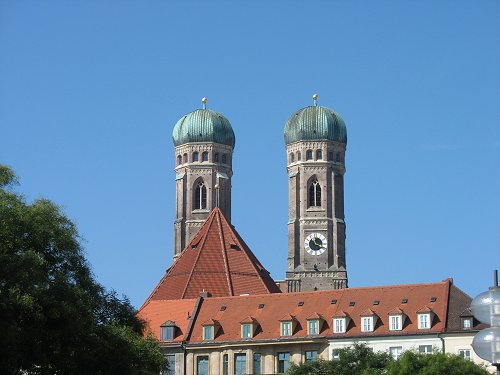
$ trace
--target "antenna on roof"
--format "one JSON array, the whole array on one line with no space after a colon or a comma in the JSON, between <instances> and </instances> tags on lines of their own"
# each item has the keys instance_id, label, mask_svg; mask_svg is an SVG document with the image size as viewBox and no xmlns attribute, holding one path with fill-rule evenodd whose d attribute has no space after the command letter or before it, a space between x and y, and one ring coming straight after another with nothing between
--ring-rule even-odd
<instances>
[{"instance_id":1,"label":"antenna on roof","mask_svg":"<svg viewBox=\"0 0 500 375\"><path fill-rule=\"evenodd\" d=\"M203 109L206 109L206 105L207 101L208 101L206 97L203 97L201 100L203 104Z\"/></svg>"},{"instance_id":2,"label":"antenna on roof","mask_svg":"<svg viewBox=\"0 0 500 375\"><path fill-rule=\"evenodd\" d=\"M314 106L317 106L317 100L319 96L317 95L319 94L313 94L313 98Z\"/></svg>"}]
</instances>

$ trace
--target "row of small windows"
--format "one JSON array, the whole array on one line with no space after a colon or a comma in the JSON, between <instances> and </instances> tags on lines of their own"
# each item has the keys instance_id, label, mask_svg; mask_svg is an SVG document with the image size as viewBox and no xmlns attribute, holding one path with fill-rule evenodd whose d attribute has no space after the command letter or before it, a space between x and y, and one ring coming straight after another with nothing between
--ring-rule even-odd
<instances>
[{"instance_id":1,"label":"row of small windows","mask_svg":"<svg viewBox=\"0 0 500 375\"><path fill-rule=\"evenodd\" d=\"M376 314L368 316L361 316L360 325L361 332L373 332L376 328L379 317ZM406 314L389 314L388 327L390 331L401 331L404 326L406 318ZM284 320L280 321L280 336L293 336L299 325L296 319ZM350 325L351 317L335 317L333 320L333 333L346 333ZM433 313L427 312L417 314L417 321L418 329L425 330L432 328ZM317 319L307 319L307 331L308 335L318 335L322 331L325 321L319 318ZM251 323L241 323L241 338L246 339L253 338L258 328L258 323L255 322ZM210 324L203 326L203 340L213 340L216 336L220 328L219 325Z\"/></svg>"},{"instance_id":2,"label":"row of small windows","mask_svg":"<svg viewBox=\"0 0 500 375\"><path fill-rule=\"evenodd\" d=\"M213 159L215 163L220 161L220 158L223 164L227 164L227 154L222 154L222 156L221 157L219 153L214 153ZM177 156L177 165L180 165L184 163L188 163L188 154L184 153L182 156L180 155ZM191 163L192 162L199 162L200 160L200 155L198 151L196 151L192 153ZM201 153L201 161L206 163L209 159L209 155L207 151L205 151Z\"/></svg>"},{"instance_id":3,"label":"row of small windows","mask_svg":"<svg viewBox=\"0 0 500 375\"><path fill-rule=\"evenodd\" d=\"M334 158L334 154L331 150L328 154L328 160L331 161L341 162L341 153L337 152ZM296 157L297 161L301 161L302 156L300 151L299 150L296 154L292 152L291 154L290 152L290 163L296 162L294 161ZM321 149L319 149L315 151L315 160L323 160L323 154ZM307 150L306 153L306 159L304 160L310 161L308 160L313 160L313 150Z\"/></svg>"},{"instance_id":4,"label":"row of small windows","mask_svg":"<svg viewBox=\"0 0 500 375\"><path fill-rule=\"evenodd\" d=\"M233 356L233 369L232 374L237 375L242 375L247 374L247 353L235 353ZM290 352L278 352L276 356L276 373L285 373L291 366L291 356ZM209 375L209 356L203 355L196 358L196 375ZM253 374L263 374L263 368L262 353L253 353L253 356L251 365ZM306 363L307 362L318 361L318 351L314 350L309 350L304 353ZM223 354L222 363L222 375L229 375L229 354Z\"/></svg>"}]
</instances>

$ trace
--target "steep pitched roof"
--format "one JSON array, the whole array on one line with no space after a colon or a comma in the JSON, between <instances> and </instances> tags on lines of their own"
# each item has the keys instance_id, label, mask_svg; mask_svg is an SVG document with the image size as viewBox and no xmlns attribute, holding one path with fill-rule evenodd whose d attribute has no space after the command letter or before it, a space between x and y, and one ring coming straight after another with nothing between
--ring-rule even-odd
<instances>
[{"instance_id":1,"label":"steep pitched roof","mask_svg":"<svg viewBox=\"0 0 500 375\"><path fill-rule=\"evenodd\" d=\"M208 292L211 297L236 296L244 294L256 294L281 293L267 270L263 267L219 209L215 207L198 232L184 249L159 283L146 302L150 300L164 300L197 298L202 291Z\"/></svg>"},{"instance_id":2,"label":"steep pitched roof","mask_svg":"<svg viewBox=\"0 0 500 375\"><path fill-rule=\"evenodd\" d=\"M188 331L191 318L195 312L196 299L184 299L186 300L150 301L144 304L136 315L147 322L146 335L150 333L160 340L161 339L160 328L167 320L174 324L178 331L176 333L174 340L171 340L172 343L179 343L183 341L185 336Z\"/></svg>"},{"instance_id":3,"label":"steep pitched roof","mask_svg":"<svg viewBox=\"0 0 500 375\"><path fill-rule=\"evenodd\" d=\"M214 339L215 342L232 342L241 340L240 322L249 315L260 322L261 329L251 340L280 340L280 321L292 315L297 322L297 328L290 339L308 338L307 319L314 314L320 314L325 317L325 322L318 336L327 339L375 336L397 336L414 334L446 332L447 315L459 315L460 311L448 311L450 280L436 283L358 288L352 288L339 290L244 296L212 298L204 299L192 329L189 342L194 344L203 342L201 322L211 318L217 320L223 329ZM436 314L432 327L424 332L419 330L416 313L424 305L428 305ZM390 331L389 326L389 314L395 311L395 307L409 316L401 331ZM361 318L369 309L380 318L373 332L362 332ZM345 333L333 333L332 317L348 316L352 319ZM377 306L373 304L374 297L380 302ZM331 303L332 299L338 300L335 304ZM258 308L262 303L264 308ZM226 306L222 311L220 306ZM304 302L301 306L297 302Z\"/></svg>"}]
</instances>

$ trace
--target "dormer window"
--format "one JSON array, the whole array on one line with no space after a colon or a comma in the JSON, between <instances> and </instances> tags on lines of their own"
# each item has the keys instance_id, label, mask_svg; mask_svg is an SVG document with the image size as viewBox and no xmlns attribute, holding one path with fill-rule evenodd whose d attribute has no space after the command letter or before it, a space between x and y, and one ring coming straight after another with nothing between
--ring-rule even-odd
<instances>
[{"instance_id":1,"label":"dormer window","mask_svg":"<svg viewBox=\"0 0 500 375\"><path fill-rule=\"evenodd\" d=\"M417 317L418 329L422 330L429 329L432 327L432 322L435 314L433 312L428 306L425 306L425 307L417 311Z\"/></svg>"},{"instance_id":2,"label":"dormer window","mask_svg":"<svg viewBox=\"0 0 500 375\"><path fill-rule=\"evenodd\" d=\"M241 328L241 338L246 339L252 338L254 336L257 325L258 327L258 323L253 317L249 316L240 322Z\"/></svg>"},{"instance_id":3,"label":"dormer window","mask_svg":"<svg viewBox=\"0 0 500 375\"><path fill-rule=\"evenodd\" d=\"M241 330L242 338L252 338L253 334L253 324L249 323L245 323L241 325Z\"/></svg>"},{"instance_id":4,"label":"dormer window","mask_svg":"<svg viewBox=\"0 0 500 375\"><path fill-rule=\"evenodd\" d=\"M203 330L203 340L214 340L220 326L218 322L212 319L209 320L202 324Z\"/></svg>"},{"instance_id":5,"label":"dormer window","mask_svg":"<svg viewBox=\"0 0 500 375\"><path fill-rule=\"evenodd\" d=\"M467 330L472 329L472 317L468 317L466 318L462 318L462 329Z\"/></svg>"},{"instance_id":6,"label":"dormer window","mask_svg":"<svg viewBox=\"0 0 500 375\"><path fill-rule=\"evenodd\" d=\"M282 321L281 324L281 336L291 336L292 334L292 321Z\"/></svg>"},{"instance_id":7,"label":"dormer window","mask_svg":"<svg viewBox=\"0 0 500 375\"><path fill-rule=\"evenodd\" d=\"M308 334L311 335L315 335L319 334L319 319L314 319L312 320L308 320Z\"/></svg>"},{"instance_id":8,"label":"dormer window","mask_svg":"<svg viewBox=\"0 0 500 375\"><path fill-rule=\"evenodd\" d=\"M204 326L203 329L203 340L213 340L214 336L214 326Z\"/></svg>"},{"instance_id":9,"label":"dormer window","mask_svg":"<svg viewBox=\"0 0 500 375\"><path fill-rule=\"evenodd\" d=\"M372 332L374 328L373 320L373 316L364 316L366 317L361 317L361 331L364 332Z\"/></svg>"},{"instance_id":10,"label":"dormer window","mask_svg":"<svg viewBox=\"0 0 500 375\"><path fill-rule=\"evenodd\" d=\"M399 315L389 315L389 329L392 331L397 331L402 330L402 315L398 314Z\"/></svg>"},{"instance_id":11,"label":"dormer window","mask_svg":"<svg viewBox=\"0 0 500 375\"><path fill-rule=\"evenodd\" d=\"M163 341L173 341L176 335L176 329L177 327L175 322L171 321L167 321L160 326L160 340Z\"/></svg>"},{"instance_id":12,"label":"dormer window","mask_svg":"<svg viewBox=\"0 0 500 375\"><path fill-rule=\"evenodd\" d=\"M297 322L294 316L290 315L287 315L281 319L280 320L280 332L281 336L292 336L296 327Z\"/></svg>"},{"instance_id":13,"label":"dormer window","mask_svg":"<svg viewBox=\"0 0 500 375\"><path fill-rule=\"evenodd\" d=\"M388 313L389 325L389 330L392 331L399 331L403 329L404 322L406 318L406 315L403 310L401 310L398 306Z\"/></svg>"},{"instance_id":14,"label":"dormer window","mask_svg":"<svg viewBox=\"0 0 500 375\"><path fill-rule=\"evenodd\" d=\"M344 317L340 317L342 318L334 318L333 323L334 334L335 333L345 333L346 331L346 318Z\"/></svg>"},{"instance_id":15,"label":"dormer window","mask_svg":"<svg viewBox=\"0 0 500 375\"><path fill-rule=\"evenodd\" d=\"M366 309L361 315L361 332L373 332L375 328L376 323L377 325L378 316L373 310L369 309ZM374 305L375 303L380 301L374 301Z\"/></svg>"},{"instance_id":16,"label":"dormer window","mask_svg":"<svg viewBox=\"0 0 500 375\"><path fill-rule=\"evenodd\" d=\"M418 315L418 329L430 329L431 327L431 325L430 320L431 322L430 315L432 314L428 313L421 313L419 314Z\"/></svg>"}]
</instances>

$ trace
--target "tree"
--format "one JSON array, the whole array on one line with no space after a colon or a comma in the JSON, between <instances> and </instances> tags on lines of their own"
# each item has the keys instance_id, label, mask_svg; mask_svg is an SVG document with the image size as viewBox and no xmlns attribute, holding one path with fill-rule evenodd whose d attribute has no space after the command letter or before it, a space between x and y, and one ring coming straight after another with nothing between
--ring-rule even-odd
<instances>
[{"instance_id":1,"label":"tree","mask_svg":"<svg viewBox=\"0 0 500 375\"><path fill-rule=\"evenodd\" d=\"M462 375L489 375L489 372L482 367L460 356L440 353L428 354L421 354L411 351L406 351L398 360L388 364L387 371L387 375L441 375L445 374Z\"/></svg>"},{"instance_id":2,"label":"tree","mask_svg":"<svg viewBox=\"0 0 500 375\"><path fill-rule=\"evenodd\" d=\"M0 164L0 372L6 374L150 374L157 375L164 367L164 358L157 343L152 337L144 338L145 323L136 317L134 309L125 297L119 298L115 292L107 291L95 281L83 253L78 232L74 223L65 216L60 207L45 199L39 199L31 204L26 203L23 197L13 191L18 179L10 168Z\"/></svg>"},{"instance_id":3,"label":"tree","mask_svg":"<svg viewBox=\"0 0 500 375\"><path fill-rule=\"evenodd\" d=\"M288 374L293 375L323 374L328 375L332 374L337 375L371 375L384 374L384 370L388 364L392 359L388 353L379 352L375 352L365 344L360 344L356 343L352 346L337 350L339 360L313 362L297 365L292 365Z\"/></svg>"}]
</instances>

